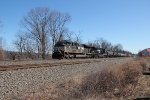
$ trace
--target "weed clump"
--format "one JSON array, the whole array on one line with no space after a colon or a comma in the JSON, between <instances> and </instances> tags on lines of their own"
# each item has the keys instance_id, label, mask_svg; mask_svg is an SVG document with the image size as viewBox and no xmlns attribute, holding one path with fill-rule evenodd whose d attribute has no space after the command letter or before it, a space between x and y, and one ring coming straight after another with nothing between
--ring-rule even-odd
<instances>
[{"instance_id":1,"label":"weed clump","mask_svg":"<svg viewBox=\"0 0 150 100\"><path fill-rule=\"evenodd\" d=\"M60 94L58 96L60 100L81 99L94 99L98 100L104 98L112 99L129 98L129 99L134 98L136 94L135 95L136 88L139 84L139 79L141 76L142 69L140 63L132 62L133 63L129 63L122 65L111 66L115 68L112 68L108 67L98 72L87 76L83 75L79 75L67 82L61 84L57 86L59 88L55 89L55 91L56 94ZM57 97L56 99L58 99Z\"/></svg>"},{"instance_id":2,"label":"weed clump","mask_svg":"<svg viewBox=\"0 0 150 100\"><path fill-rule=\"evenodd\" d=\"M120 67L120 66L115 70L111 70L107 69L107 68L101 71L94 74L92 74L83 78L81 83L76 87L74 87L74 88L70 94L75 94L70 96L73 96L71 97L78 98L95 97L100 96L106 98L123 98L132 97L134 94L135 87L137 86L138 82L138 80L141 74L141 70L136 66L135 65L125 64Z\"/></svg>"}]
</instances>

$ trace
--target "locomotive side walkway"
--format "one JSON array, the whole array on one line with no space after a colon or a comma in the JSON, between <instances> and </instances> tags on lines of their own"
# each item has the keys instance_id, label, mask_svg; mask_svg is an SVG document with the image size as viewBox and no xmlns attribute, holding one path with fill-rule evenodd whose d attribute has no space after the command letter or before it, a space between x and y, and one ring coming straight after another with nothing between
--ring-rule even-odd
<instances>
[{"instance_id":1,"label":"locomotive side walkway","mask_svg":"<svg viewBox=\"0 0 150 100\"><path fill-rule=\"evenodd\" d=\"M70 79L74 76L80 74L89 74L94 73L103 69L104 67L108 66L112 67L110 66L118 64L123 64L133 60L132 58L105 58L103 59L81 59L63 60L59 60L49 61L49 63L40 61L42 62L34 63L33 65L35 66L29 67L32 65L28 63L20 65L15 63L15 64L4 66L3 64L3 68L8 67L8 69L6 70L1 70L0 73L0 100L6 100L13 97L15 95L30 93L34 93L40 89L40 87L48 85L54 83ZM14 66L18 65L15 70L12 68L10 67L16 67ZM45 67L44 65L45 63ZM21 65L21 69L20 67ZM22 68L23 66L23 70Z\"/></svg>"}]
</instances>

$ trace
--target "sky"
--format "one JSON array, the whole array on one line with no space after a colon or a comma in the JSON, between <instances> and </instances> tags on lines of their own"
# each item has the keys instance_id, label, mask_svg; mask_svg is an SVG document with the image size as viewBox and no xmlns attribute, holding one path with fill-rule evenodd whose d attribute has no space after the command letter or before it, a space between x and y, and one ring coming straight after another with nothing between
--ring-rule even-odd
<instances>
[{"instance_id":1,"label":"sky","mask_svg":"<svg viewBox=\"0 0 150 100\"><path fill-rule=\"evenodd\" d=\"M21 27L20 23L24 16L26 16L29 11L33 8L40 7L46 7L50 9L51 10L55 10L59 11L63 13L69 13L71 17L71 22L66 26L68 27L70 31L72 31L76 33L80 32L81 33L80 37L82 38L82 42L85 43L89 41L93 41L100 38L104 38L105 39L113 44L118 44L118 43L122 44L124 49L132 52L135 53L146 48L150 48L150 0L0 0L0 20L2 21L3 25L3 26L0 30L0 37L2 37L4 42L3 41L4 48L8 50L12 50L15 49L13 45L13 43L16 39L16 35L21 28Z\"/></svg>"}]
</instances>

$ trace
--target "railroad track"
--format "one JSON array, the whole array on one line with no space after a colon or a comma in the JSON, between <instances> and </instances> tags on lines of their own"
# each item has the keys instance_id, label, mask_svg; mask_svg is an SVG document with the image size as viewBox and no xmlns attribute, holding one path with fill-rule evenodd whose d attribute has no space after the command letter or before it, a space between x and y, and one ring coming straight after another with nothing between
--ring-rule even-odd
<instances>
[{"instance_id":1,"label":"railroad track","mask_svg":"<svg viewBox=\"0 0 150 100\"><path fill-rule=\"evenodd\" d=\"M94 59L96 60L90 60L76 61L64 62L66 61L61 62L49 63L33 64L18 64L14 65L16 64L12 65L5 65L1 66L0 64L0 71L5 71L14 70L25 69L32 68L47 67L61 66L68 65L73 65L77 64L90 63L97 62L108 61L108 59L100 59L102 60L98 59L100 60ZM111 60L110 58L109 60Z\"/></svg>"}]
</instances>

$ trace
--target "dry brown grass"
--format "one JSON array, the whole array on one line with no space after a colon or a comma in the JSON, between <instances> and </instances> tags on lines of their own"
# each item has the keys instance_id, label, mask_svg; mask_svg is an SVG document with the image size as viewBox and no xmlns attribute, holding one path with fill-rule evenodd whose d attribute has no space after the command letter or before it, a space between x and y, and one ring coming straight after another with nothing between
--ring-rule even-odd
<instances>
[{"instance_id":1,"label":"dry brown grass","mask_svg":"<svg viewBox=\"0 0 150 100\"><path fill-rule=\"evenodd\" d=\"M97 73L87 76L82 79L82 83L81 83L75 86L78 86L74 88L73 89L70 96L72 98L83 98L83 99L91 97L95 98L99 97L108 98L126 98L133 97L134 95L135 87L137 86L139 78L141 75L141 71L138 65L138 63L134 62L123 65L115 67L115 69L111 69L107 68Z\"/></svg>"},{"instance_id":2,"label":"dry brown grass","mask_svg":"<svg viewBox=\"0 0 150 100\"><path fill-rule=\"evenodd\" d=\"M108 67L101 71L91 75L86 76L82 74L80 74L74 77L73 79L63 83L59 84L56 85L51 88L44 89L39 92L40 93L31 94L25 97L26 99L27 100L79 100L92 100L113 99L111 100L117 99L115 100L122 99L132 99L141 96L149 95L147 94L150 93L150 78L142 75L142 67L147 65L145 59L143 60L144 59L130 62L123 65L119 65Z\"/></svg>"}]
</instances>

